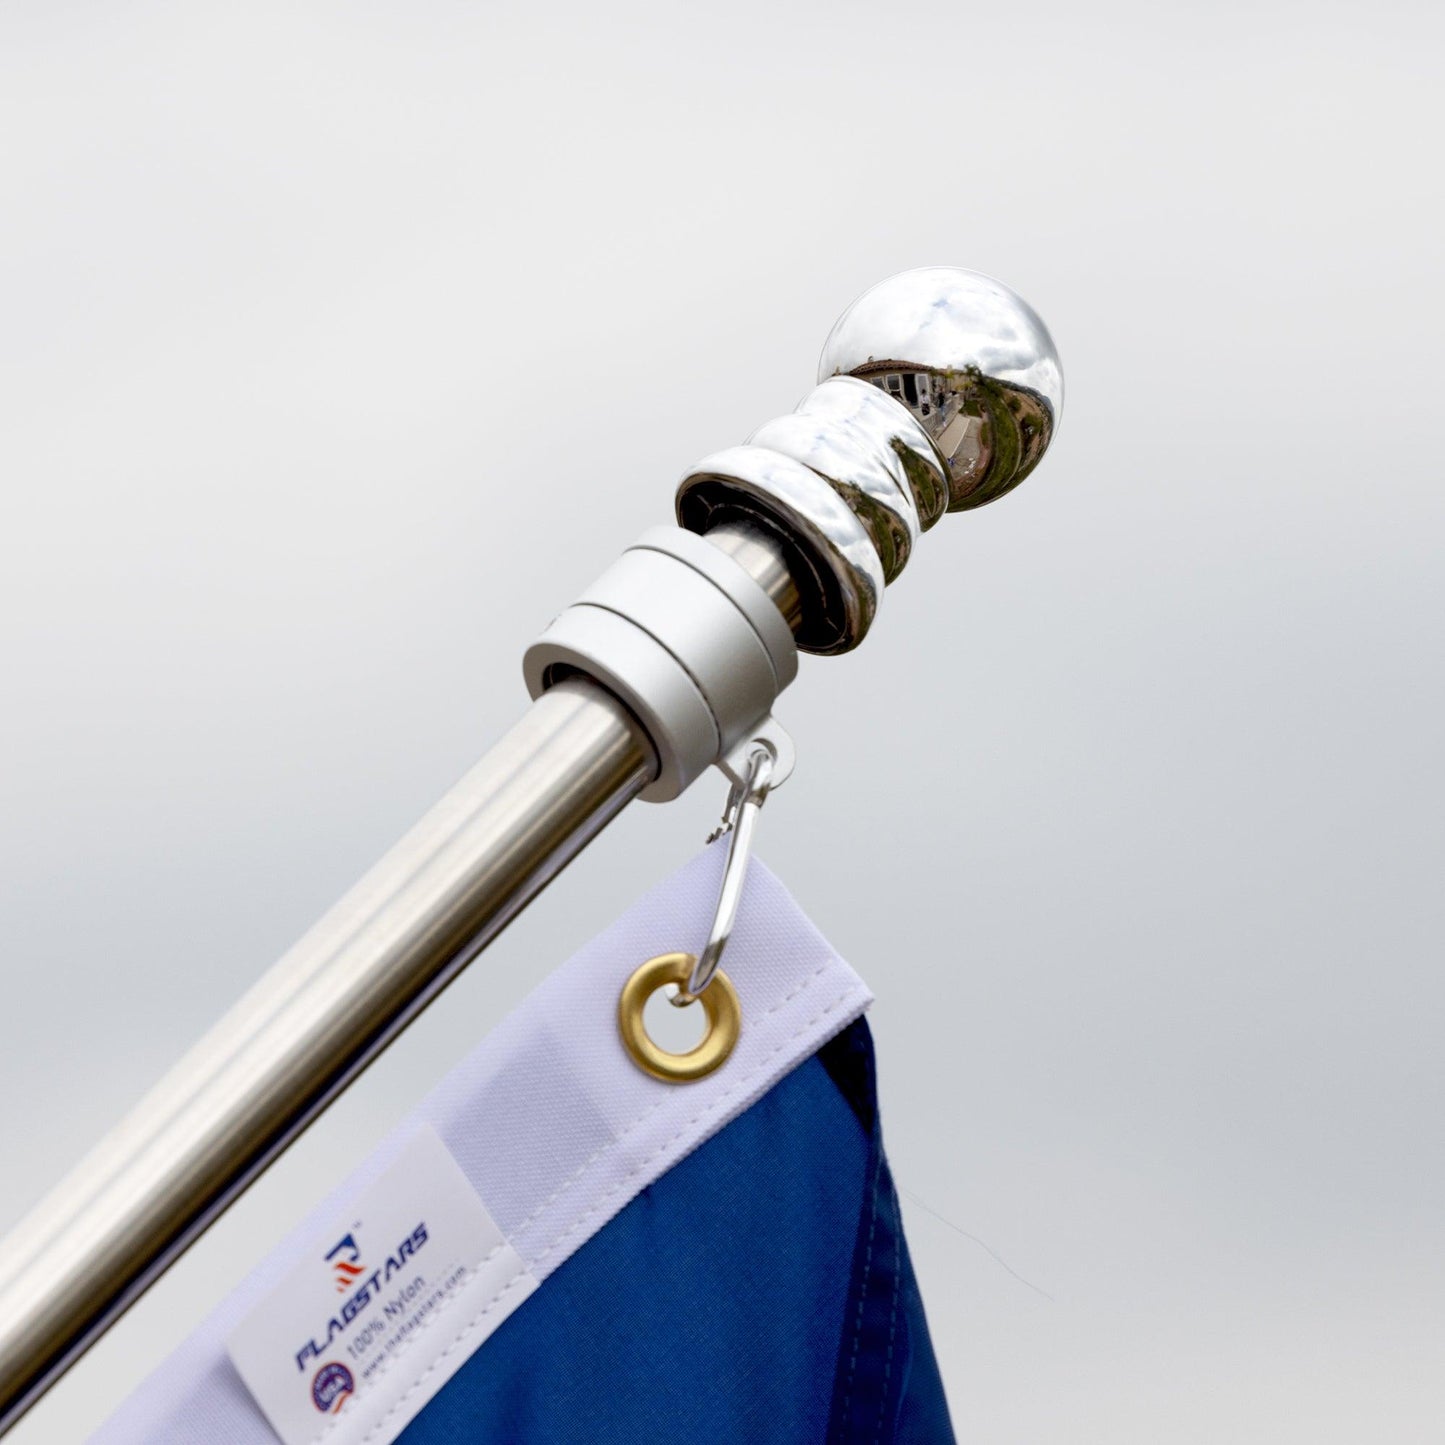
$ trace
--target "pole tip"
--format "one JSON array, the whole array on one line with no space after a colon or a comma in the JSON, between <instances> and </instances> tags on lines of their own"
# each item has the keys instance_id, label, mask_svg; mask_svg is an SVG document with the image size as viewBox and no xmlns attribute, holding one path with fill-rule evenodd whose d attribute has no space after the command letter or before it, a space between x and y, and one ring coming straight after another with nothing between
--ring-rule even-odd
<instances>
[{"instance_id":1,"label":"pole tip","mask_svg":"<svg viewBox=\"0 0 1445 1445\"><path fill-rule=\"evenodd\" d=\"M870 381L910 409L936 442L949 468L949 511L967 510L994 500L1019 484L1040 461L1059 425L1063 399L1063 376L1057 350L1044 322L1016 292L991 277L959 267L929 267L901 272L873 286L850 305L831 330L820 358L818 380L846 373Z\"/></svg>"}]
</instances>

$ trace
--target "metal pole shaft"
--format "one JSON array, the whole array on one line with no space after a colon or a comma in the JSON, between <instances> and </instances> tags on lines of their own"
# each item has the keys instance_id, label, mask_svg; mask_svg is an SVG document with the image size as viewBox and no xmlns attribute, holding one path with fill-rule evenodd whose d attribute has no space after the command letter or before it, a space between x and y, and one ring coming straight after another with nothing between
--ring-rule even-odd
<instances>
[{"instance_id":1,"label":"metal pole shaft","mask_svg":"<svg viewBox=\"0 0 1445 1445\"><path fill-rule=\"evenodd\" d=\"M0 1263L0 1433L6 1429L300 1131L652 778L656 765L649 742L626 709L604 690L583 679L568 679L536 699L527 715L288 953L15 1231Z\"/></svg>"}]
</instances>

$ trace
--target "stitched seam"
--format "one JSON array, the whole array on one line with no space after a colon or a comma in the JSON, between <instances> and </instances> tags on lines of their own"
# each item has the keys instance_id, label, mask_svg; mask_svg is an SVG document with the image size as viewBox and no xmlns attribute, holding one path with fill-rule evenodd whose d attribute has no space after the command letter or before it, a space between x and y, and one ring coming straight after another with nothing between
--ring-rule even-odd
<instances>
[{"instance_id":1,"label":"stitched seam","mask_svg":"<svg viewBox=\"0 0 1445 1445\"><path fill-rule=\"evenodd\" d=\"M464 1340L497 1305L505 1294L528 1277L525 1267L520 1267L461 1329L447 1347L433 1359L426 1369L360 1439L357 1445L365 1445L374 1439L391 1418L457 1348Z\"/></svg>"},{"instance_id":2,"label":"stitched seam","mask_svg":"<svg viewBox=\"0 0 1445 1445\"><path fill-rule=\"evenodd\" d=\"M895 1190L892 1197L895 1222L894 1280L890 1308L889 1334L883 1383L880 1393L877 1431L875 1435L875 1445L882 1440L895 1345L902 1274L902 1244L903 1232L900 1205Z\"/></svg>"},{"instance_id":3,"label":"stitched seam","mask_svg":"<svg viewBox=\"0 0 1445 1445\"><path fill-rule=\"evenodd\" d=\"M391 1369L397 1359L409 1354L412 1348L445 1313L444 1308L424 1321L416 1331L412 1340L391 1356L383 1358L374 1378L381 1378ZM336 1431L345 1422L339 1414L326 1421L318 1432L310 1438L310 1445L317 1445ZM508 1246L506 1240L497 1244L473 1267L473 1271L480 1271ZM489 1308L511 1282L525 1273L525 1267L519 1261L519 1267L499 1292L487 1303ZM370 1439L370 1434L362 1439Z\"/></svg>"},{"instance_id":4,"label":"stitched seam","mask_svg":"<svg viewBox=\"0 0 1445 1445\"><path fill-rule=\"evenodd\" d=\"M773 1058L854 994L854 987L850 984L848 989L780 1042L745 1075L741 1077L685 1123L672 1135L619 1179L585 1212L551 1241L532 1261L533 1268L540 1264L569 1236L574 1233L603 1208L614 1195L639 1173L646 1169L704 1117L720 1108L734 1094L749 1083L768 1066Z\"/></svg>"},{"instance_id":5,"label":"stitched seam","mask_svg":"<svg viewBox=\"0 0 1445 1445\"><path fill-rule=\"evenodd\" d=\"M663 1094L620 1130L601 1145L565 1180L517 1226L511 1232L511 1237L516 1238L584 1175L601 1157L623 1141L670 1099L671 1094ZM761 1015L762 1019L769 1018L795 999L831 966L832 959L824 962Z\"/></svg>"},{"instance_id":6,"label":"stitched seam","mask_svg":"<svg viewBox=\"0 0 1445 1445\"><path fill-rule=\"evenodd\" d=\"M849 1420L854 1387L856 1367L862 1338L867 1291L871 1274L872 1258L877 1219L876 1178L870 1191L870 1220L863 1275L860 1284L856 1317L853 1334L853 1345L850 1357L841 1423L843 1432L842 1439L846 1442L851 1432Z\"/></svg>"}]
</instances>

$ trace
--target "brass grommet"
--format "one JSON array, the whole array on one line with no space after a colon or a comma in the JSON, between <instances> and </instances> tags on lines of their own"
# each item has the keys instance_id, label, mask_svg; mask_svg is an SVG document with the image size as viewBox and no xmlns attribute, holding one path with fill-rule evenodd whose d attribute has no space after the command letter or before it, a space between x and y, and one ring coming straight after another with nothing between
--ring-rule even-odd
<instances>
[{"instance_id":1,"label":"brass grommet","mask_svg":"<svg viewBox=\"0 0 1445 1445\"><path fill-rule=\"evenodd\" d=\"M618 1006L618 1026L622 1041L634 1063L653 1077L666 1082L692 1082L712 1073L728 1059L736 1044L741 1030L741 1009L737 993L724 971L718 970L699 997L707 1018L707 1032L701 1042L687 1053L677 1054L660 1049L646 1032L643 1015L647 1002L658 989L672 983L685 990L696 960L690 953L671 953L652 958L635 970L623 987Z\"/></svg>"}]
</instances>

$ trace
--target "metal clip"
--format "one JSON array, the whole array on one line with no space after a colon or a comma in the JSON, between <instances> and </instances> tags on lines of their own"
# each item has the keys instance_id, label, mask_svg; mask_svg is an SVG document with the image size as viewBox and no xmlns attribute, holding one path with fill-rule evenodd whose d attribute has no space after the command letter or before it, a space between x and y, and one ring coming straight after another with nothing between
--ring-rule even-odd
<instances>
[{"instance_id":1,"label":"metal clip","mask_svg":"<svg viewBox=\"0 0 1445 1445\"><path fill-rule=\"evenodd\" d=\"M708 986L716 972L735 923L746 874L757 815L773 784L777 756L767 739L755 739L748 752L746 774L732 784L721 823L708 839L709 844L731 832L731 839L708 941L694 964L687 985L671 997L672 1004L682 1008L695 1001Z\"/></svg>"}]
</instances>

